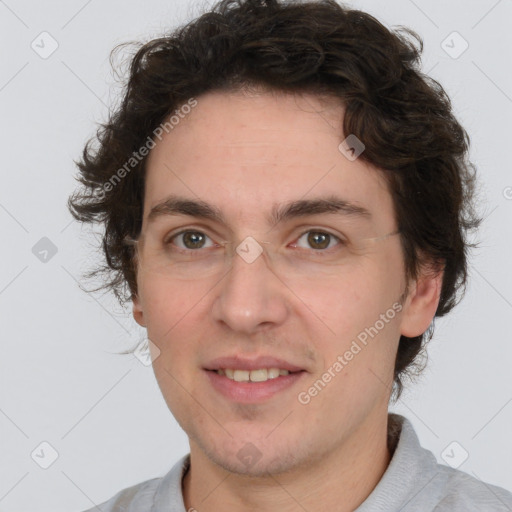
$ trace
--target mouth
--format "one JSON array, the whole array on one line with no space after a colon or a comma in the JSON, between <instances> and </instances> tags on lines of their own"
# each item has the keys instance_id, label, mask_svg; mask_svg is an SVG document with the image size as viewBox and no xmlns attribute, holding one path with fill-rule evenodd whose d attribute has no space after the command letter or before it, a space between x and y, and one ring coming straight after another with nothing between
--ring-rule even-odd
<instances>
[{"instance_id":1,"label":"mouth","mask_svg":"<svg viewBox=\"0 0 512 512\"><path fill-rule=\"evenodd\" d=\"M285 376L291 373L298 373L305 370L301 370L294 372L290 372L289 370L280 368L264 368L252 370L246 370L230 368L221 368L217 370L214 370L218 375L225 376L229 379L238 382L265 382L269 380L275 379L281 376Z\"/></svg>"},{"instance_id":2,"label":"mouth","mask_svg":"<svg viewBox=\"0 0 512 512\"><path fill-rule=\"evenodd\" d=\"M308 371L283 360L267 357L261 357L254 360L242 359L238 357L217 359L213 361L204 369L213 390L230 401L241 403L263 403L278 394L290 389L300 381Z\"/></svg>"}]
</instances>

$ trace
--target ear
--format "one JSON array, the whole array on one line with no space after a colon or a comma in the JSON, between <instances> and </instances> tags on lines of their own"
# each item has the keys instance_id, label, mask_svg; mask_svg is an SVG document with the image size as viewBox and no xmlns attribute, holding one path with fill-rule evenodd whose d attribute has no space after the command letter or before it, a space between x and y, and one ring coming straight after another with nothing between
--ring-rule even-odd
<instances>
[{"instance_id":1,"label":"ear","mask_svg":"<svg viewBox=\"0 0 512 512\"><path fill-rule=\"evenodd\" d=\"M444 272L442 268L432 268L431 266L421 271L421 275L412 283L411 288L406 300L401 325L401 334L407 337L416 337L426 332L433 319L439 303Z\"/></svg>"},{"instance_id":2,"label":"ear","mask_svg":"<svg viewBox=\"0 0 512 512\"><path fill-rule=\"evenodd\" d=\"M141 327L146 327L143 310L140 300L137 295L133 295L132 297L133 309L132 307L134 321L135 320Z\"/></svg>"}]
</instances>

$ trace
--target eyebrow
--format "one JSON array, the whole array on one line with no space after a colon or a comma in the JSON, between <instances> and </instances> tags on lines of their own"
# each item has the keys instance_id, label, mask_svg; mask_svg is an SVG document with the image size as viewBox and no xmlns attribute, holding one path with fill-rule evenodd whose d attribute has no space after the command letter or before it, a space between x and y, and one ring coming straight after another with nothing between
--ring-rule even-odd
<instances>
[{"instance_id":1,"label":"eyebrow","mask_svg":"<svg viewBox=\"0 0 512 512\"><path fill-rule=\"evenodd\" d=\"M328 213L352 217L359 217L369 220L373 217L371 212L364 207L353 203L336 196L332 196L309 199L303 199L291 201L280 205L273 205L271 212L266 219L269 224L274 224L295 218ZM200 218L226 224L224 216L220 209L202 200L194 200L184 197L171 195L152 207L148 215L148 223L162 216L185 215Z\"/></svg>"}]
</instances>

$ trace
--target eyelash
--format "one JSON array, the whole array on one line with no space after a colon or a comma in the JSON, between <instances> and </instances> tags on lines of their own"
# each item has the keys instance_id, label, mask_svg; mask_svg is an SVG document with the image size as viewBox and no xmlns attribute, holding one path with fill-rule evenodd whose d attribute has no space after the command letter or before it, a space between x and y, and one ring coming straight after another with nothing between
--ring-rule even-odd
<instances>
[{"instance_id":1,"label":"eyelash","mask_svg":"<svg viewBox=\"0 0 512 512\"><path fill-rule=\"evenodd\" d=\"M305 235L309 233L313 233L327 235L337 240L339 246L346 246L346 241L338 236L328 231L321 229L308 229L298 236L297 241ZM173 240L179 236L188 233L194 233L203 235L211 239L207 234L200 230L191 229L189 228L167 236L164 240L164 245L171 245ZM325 249L311 249L311 252L320 257L329 255L333 249L332 247ZM184 254L200 253L203 248L195 249L185 249L175 246L175 250ZM298 248L299 251L307 251L307 249Z\"/></svg>"}]
</instances>

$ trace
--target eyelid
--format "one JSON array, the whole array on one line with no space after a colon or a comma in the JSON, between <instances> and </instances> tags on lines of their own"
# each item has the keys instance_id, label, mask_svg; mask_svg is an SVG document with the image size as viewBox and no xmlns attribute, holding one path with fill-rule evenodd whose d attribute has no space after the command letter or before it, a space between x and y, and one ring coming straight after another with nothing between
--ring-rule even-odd
<instances>
[{"instance_id":1,"label":"eyelid","mask_svg":"<svg viewBox=\"0 0 512 512\"><path fill-rule=\"evenodd\" d=\"M337 240L339 242L345 242L345 240L339 236L333 233L328 230L316 228L311 228L304 231L299 235L296 237L296 241L300 239L305 235L309 233L318 233L328 235L333 238Z\"/></svg>"},{"instance_id":2,"label":"eyelid","mask_svg":"<svg viewBox=\"0 0 512 512\"><path fill-rule=\"evenodd\" d=\"M328 235L336 239L340 243L337 245L343 245L347 243L346 237L332 233L329 229L320 227L313 227L307 224L295 227L294 232L299 231L299 234L294 237L293 247L297 247L297 241L305 235L311 232L317 232ZM220 242L215 242L209 234L207 233L208 229L193 227L195 226L187 226L187 227L179 229L179 231L170 233L164 237L164 243L169 244L175 238L187 232L198 232L210 239L216 246L223 246L231 242L223 240ZM178 247L179 250L196 252L200 249L189 249ZM332 247L328 249L318 250L311 249L315 252L328 252L334 248ZM212 249L212 247L208 247L206 248L199 248L202 249ZM308 250L303 248L298 247L299 250ZM263 243L271 243L269 242L260 242Z\"/></svg>"},{"instance_id":3,"label":"eyelid","mask_svg":"<svg viewBox=\"0 0 512 512\"><path fill-rule=\"evenodd\" d=\"M214 232L216 237L221 238L215 231L209 227L197 226L192 225L175 229L178 231L173 230L166 234L163 238L163 243L169 243L171 239L177 236L187 232L198 232L203 234L209 238L213 240L211 236L207 232ZM215 243L223 244L227 242L223 240L221 243L217 242Z\"/></svg>"},{"instance_id":4,"label":"eyelid","mask_svg":"<svg viewBox=\"0 0 512 512\"><path fill-rule=\"evenodd\" d=\"M184 248L176 246L179 251L184 251L197 252L201 249L205 250L210 249L224 245L228 242L224 241L220 242L215 242L208 234L201 230L197 229L193 229L187 228L174 233L172 233L164 237L163 243L166 245L171 244L176 245L171 241L175 238L188 232L196 233L196 232L201 234L212 241L213 245L210 247L202 247L198 249L192 249Z\"/></svg>"},{"instance_id":5,"label":"eyelid","mask_svg":"<svg viewBox=\"0 0 512 512\"><path fill-rule=\"evenodd\" d=\"M295 238L295 242L292 242L291 247L295 250L299 252L303 252L305 251L310 253L316 257L325 258L329 257L332 253L343 249L347 246L347 242L346 238L336 235L329 230L321 228L308 228ZM332 241L329 241L328 247L323 249L318 249L299 247L297 242L303 237L309 233L319 233L327 235L336 240L337 242L333 247L329 247Z\"/></svg>"}]
</instances>

